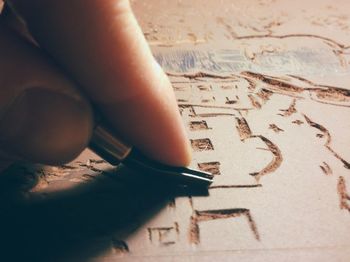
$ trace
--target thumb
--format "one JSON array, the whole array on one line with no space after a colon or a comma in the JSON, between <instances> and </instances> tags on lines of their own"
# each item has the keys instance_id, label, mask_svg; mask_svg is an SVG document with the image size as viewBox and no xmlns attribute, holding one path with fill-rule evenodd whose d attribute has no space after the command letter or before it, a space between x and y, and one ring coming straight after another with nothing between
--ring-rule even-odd
<instances>
[{"instance_id":1,"label":"thumb","mask_svg":"<svg viewBox=\"0 0 350 262\"><path fill-rule=\"evenodd\" d=\"M42 48L46 49L61 66L65 68L104 115L119 136L151 157L168 164L175 165L185 165L189 163L191 156L189 142L177 108L176 100L168 78L154 59L140 28L133 14L128 0L72 0L68 1L38 0L9 0L13 7L27 23L29 29Z\"/></svg>"},{"instance_id":2,"label":"thumb","mask_svg":"<svg viewBox=\"0 0 350 262\"><path fill-rule=\"evenodd\" d=\"M0 23L0 143L0 162L21 159L39 163L56 164L67 162L76 157L87 145L91 135L93 122L90 106L87 101L74 86L72 82L63 75L56 66L35 47L18 37L4 25Z\"/></svg>"}]
</instances>

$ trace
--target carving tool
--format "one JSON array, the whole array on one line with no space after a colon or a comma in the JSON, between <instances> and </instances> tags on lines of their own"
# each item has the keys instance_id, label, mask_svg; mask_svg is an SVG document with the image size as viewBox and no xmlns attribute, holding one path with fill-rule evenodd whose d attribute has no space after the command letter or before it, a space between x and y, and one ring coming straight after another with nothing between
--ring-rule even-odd
<instances>
[{"instance_id":1,"label":"carving tool","mask_svg":"<svg viewBox=\"0 0 350 262\"><path fill-rule=\"evenodd\" d=\"M198 187L207 187L213 182L213 175L207 172L200 171L184 167L175 167L163 164L148 158L135 148L128 145L118 138L106 127L100 124L95 127L89 147L97 154L112 165L118 165L121 163L130 169L142 175L144 175L150 178L152 177L158 180L167 181L171 181L176 184L191 187L193 186Z\"/></svg>"}]
</instances>

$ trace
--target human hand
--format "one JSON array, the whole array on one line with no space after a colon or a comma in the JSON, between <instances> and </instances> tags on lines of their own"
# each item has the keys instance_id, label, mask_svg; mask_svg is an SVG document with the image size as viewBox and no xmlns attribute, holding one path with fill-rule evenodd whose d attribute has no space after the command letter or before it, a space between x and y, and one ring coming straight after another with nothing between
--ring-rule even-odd
<instances>
[{"instance_id":1,"label":"human hand","mask_svg":"<svg viewBox=\"0 0 350 262\"><path fill-rule=\"evenodd\" d=\"M43 164L58 164L67 162L73 159L88 145L93 129L93 115L90 103L96 104L120 137L154 159L175 166L187 165L191 157L190 149L177 107L176 101L169 80L153 57L134 16L128 0L74 0L66 1L44 0L8 0L7 10L0 15L0 155L3 167L12 161L22 159ZM28 40L32 37L39 44L40 48ZM25 29L23 20L29 29L30 35ZM20 16L14 15L13 10Z\"/></svg>"}]
</instances>

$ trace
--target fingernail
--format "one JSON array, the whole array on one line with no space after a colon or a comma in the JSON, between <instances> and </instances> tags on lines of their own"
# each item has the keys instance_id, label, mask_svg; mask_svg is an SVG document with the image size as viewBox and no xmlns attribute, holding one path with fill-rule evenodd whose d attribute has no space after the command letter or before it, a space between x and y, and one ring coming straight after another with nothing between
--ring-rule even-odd
<instances>
[{"instance_id":1,"label":"fingernail","mask_svg":"<svg viewBox=\"0 0 350 262\"><path fill-rule=\"evenodd\" d=\"M17 98L0 120L0 145L2 149L9 153L31 161L49 164L59 162L64 162L74 157L81 150L85 147L91 134L92 126L92 121L91 110L89 104L83 100L79 101L67 95L45 89L45 88L36 87L28 89Z\"/></svg>"}]
</instances>

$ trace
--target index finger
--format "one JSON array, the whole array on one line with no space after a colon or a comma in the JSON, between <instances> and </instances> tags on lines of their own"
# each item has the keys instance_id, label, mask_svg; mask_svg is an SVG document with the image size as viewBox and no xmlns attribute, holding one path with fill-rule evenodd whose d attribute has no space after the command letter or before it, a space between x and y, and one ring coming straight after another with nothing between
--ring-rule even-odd
<instances>
[{"instance_id":1,"label":"index finger","mask_svg":"<svg viewBox=\"0 0 350 262\"><path fill-rule=\"evenodd\" d=\"M129 1L125 0L77 0L65 1L43 0L11 0L10 3L26 22L31 32L42 47L62 65L87 93L93 103L97 104L101 110L121 137L155 159L171 165L187 165L190 160L190 150L184 127L181 121L173 91L167 77L154 59L143 35L131 10Z\"/></svg>"}]
</instances>

